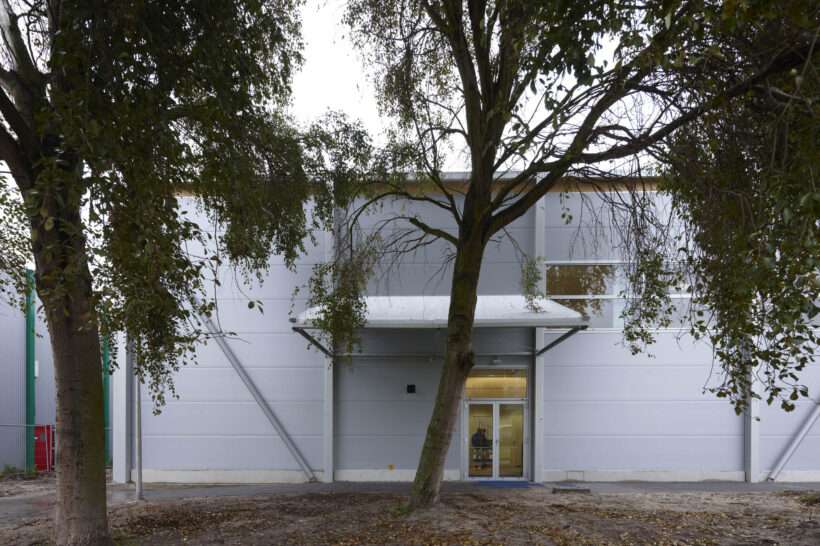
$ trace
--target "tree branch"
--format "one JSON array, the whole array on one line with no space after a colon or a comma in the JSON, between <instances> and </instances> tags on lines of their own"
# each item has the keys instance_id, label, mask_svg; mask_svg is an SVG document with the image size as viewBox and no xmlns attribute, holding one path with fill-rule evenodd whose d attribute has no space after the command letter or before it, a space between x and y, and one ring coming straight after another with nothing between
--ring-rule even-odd
<instances>
[{"instance_id":1,"label":"tree branch","mask_svg":"<svg viewBox=\"0 0 820 546\"><path fill-rule=\"evenodd\" d=\"M37 148L37 139L34 131L25 120L23 116L4 90L0 89L0 113L21 142L26 148L33 149Z\"/></svg>"},{"instance_id":2,"label":"tree branch","mask_svg":"<svg viewBox=\"0 0 820 546\"><path fill-rule=\"evenodd\" d=\"M25 155L17 142L8 132L4 127L0 126L0 160L4 161L8 166L11 173L21 191L25 191L31 188L33 183L31 173L31 169Z\"/></svg>"},{"instance_id":3,"label":"tree branch","mask_svg":"<svg viewBox=\"0 0 820 546\"><path fill-rule=\"evenodd\" d=\"M17 23L17 16L8 0L0 0L0 34L9 52L9 55L14 68L23 78L27 82L31 83L38 82L43 76L36 67L26 46Z\"/></svg>"},{"instance_id":4,"label":"tree branch","mask_svg":"<svg viewBox=\"0 0 820 546\"><path fill-rule=\"evenodd\" d=\"M407 217L406 220L419 229L435 237L446 240L455 246L458 246L458 239L452 235L440 229L432 227L415 217Z\"/></svg>"},{"instance_id":5,"label":"tree branch","mask_svg":"<svg viewBox=\"0 0 820 546\"><path fill-rule=\"evenodd\" d=\"M814 53L813 43L798 50L790 50L777 56L763 69L756 74L720 93L701 105L680 116L653 133L638 136L632 142L597 153L581 153L578 148L585 147L597 121L603 113L607 109L618 100L619 94L613 92L614 87L597 103L585 120L572 143L563 157L555 162L545 163L533 163L516 178L530 177L539 172L549 172L546 177L516 202L494 215L491 225L490 232L494 233L522 215L542 197L573 164L580 163L589 164L631 156L657 143L679 128L694 120L729 99L742 95L773 74L780 73L805 63L807 58ZM645 70L641 70L629 80L631 82ZM627 85L619 88L625 90Z\"/></svg>"},{"instance_id":6,"label":"tree branch","mask_svg":"<svg viewBox=\"0 0 820 546\"><path fill-rule=\"evenodd\" d=\"M585 154L580 154L575 161L581 163L595 163L608 160L617 159L632 155L658 142L679 128L696 119L726 100L740 96L751 90L761 82L773 74L785 71L803 64L811 53L811 49L808 45L805 50L795 51L790 51L775 58L764 69L740 83L717 95L708 101L680 116L653 133L646 133L639 135L629 143L620 146L616 146L602 152Z\"/></svg>"}]
</instances>

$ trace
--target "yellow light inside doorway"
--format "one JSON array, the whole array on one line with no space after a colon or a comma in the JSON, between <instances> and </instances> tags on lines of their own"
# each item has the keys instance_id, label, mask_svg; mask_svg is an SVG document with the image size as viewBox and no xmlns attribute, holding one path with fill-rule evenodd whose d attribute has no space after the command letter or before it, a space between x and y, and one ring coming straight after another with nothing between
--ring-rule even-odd
<instances>
[{"instance_id":1,"label":"yellow light inside doorway","mask_svg":"<svg viewBox=\"0 0 820 546\"><path fill-rule=\"evenodd\" d=\"M467 398L478 399L488 399L507 398L522 399L527 397L527 383L526 370L520 369L479 369L473 370L467 380L465 392Z\"/></svg>"}]
</instances>

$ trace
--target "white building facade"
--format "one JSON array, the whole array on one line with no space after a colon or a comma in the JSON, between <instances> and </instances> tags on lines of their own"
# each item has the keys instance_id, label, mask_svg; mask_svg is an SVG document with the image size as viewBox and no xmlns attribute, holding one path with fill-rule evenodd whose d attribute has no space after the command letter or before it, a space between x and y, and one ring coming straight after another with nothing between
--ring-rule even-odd
<instances>
[{"instance_id":1,"label":"white building facade","mask_svg":"<svg viewBox=\"0 0 820 546\"><path fill-rule=\"evenodd\" d=\"M646 354L632 355L622 340L619 258L605 230L582 211L597 197L578 193L550 193L508 229L510 239L489 243L478 289L483 302L521 301L521 254L544 259L547 288L556 306L515 323L492 311L476 328L474 348L478 362L463 394L460 419L447 457L445 480L562 480L763 481L774 473L780 481L820 481L820 427L814 400L802 400L790 414L754 401L747 415L737 416L729 403L706 392L719 368L707 343L692 341L683 327L655 331L657 341ZM169 399L158 416L143 389L140 414L143 480L151 482L291 482L312 480L403 481L412 480L436 394L444 346L444 331L433 315L419 317L419 311L449 294L450 277L442 247L433 245L403 259L396 269L373 280L368 295L382 306L362 335L361 354L332 359L293 329L306 324L306 301L292 292L308 280L313 266L333 256L333 237L325 233L291 271L274 256L264 283L247 283L226 269L216 290L219 312L213 327L236 335L199 347L197 365L184 368L175 377L178 399ZM113 379L114 481L129 481L136 464L134 386L129 367L123 362ZM572 293L572 283L549 287L555 272L590 267L604 268L612 278L597 294ZM396 203L438 228L453 231L452 220L432 205ZM820 368L806 368L801 379L820 400ZM364 229L373 228L388 208L364 221ZM262 301L264 312L247 307L248 298ZM588 304L588 321L575 311L581 302ZM574 219L567 225L560 211L568 210ZM689 303L684 294L677 296L682 308Z\"/></svg>"}]
</instances>

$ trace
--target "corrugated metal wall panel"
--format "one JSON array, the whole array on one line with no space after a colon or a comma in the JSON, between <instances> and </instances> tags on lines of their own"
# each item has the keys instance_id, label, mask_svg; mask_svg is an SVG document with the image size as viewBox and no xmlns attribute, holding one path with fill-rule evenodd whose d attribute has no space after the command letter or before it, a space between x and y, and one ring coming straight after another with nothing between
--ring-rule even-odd
<instances>
[{"instance_id":1,"label":"corrugated metal wall panel","mask_svg":"<svg viewBox=\"0 0 820 546\"><path fill-rule=\"evenodd\" d=\"M622 345L620 332L581 332L546 354L544 402L545 451L543 464L546 471L604 472L609 471L688 473L717 472L740 472L743 468L743 421L726 401L702 391L713 373L711 351L706 344L693 345L690 340L680 340L677 332L658 333L658 344L651 347L654 359L645 354L634 356ZM547 342L558 335L550 333L546 336Z\"/></svg>"},{"instance_id":2,"label":"corrugated metal wall panel","mask_svg":"<svg viewBox=\"0 0 820 546\"><path fill-rule=\"evenodd\" d=\"M809 393L813 400L802 399L797 402L795 410L791 412L784 412L776 401L772 407L763 402L760 407L761 455L761 469L767 474L774 467L791 440L815 407L815 401L820 401L820 368L816 364L804 370L799 381L809 387ZM784 473L796 471L801 472L814 472L820 478L820 418L814 424L783 470Z\"/></svg>"},{"instance_id":3,"label":"corrugated metal wall panel","mask_svg":"<svg viewBox=\"0 0 820 546\"><path fill-rule=\"evenodd\" d=\"M0 373L0 468L7 465L22 469L25 465L25 428L18 425L25 425L26 418L25 409L25 317L21 310L0 299Z\"/></svg>"},{"instance_id":4,"label":"corrugated metal wall panel","mask_svg":"<svg viewBox=\"0 0 820 546\"><path fill-rule=\"evenodd\" d=\"M640 473L695 476L734 475L743 470L743 422L728 403L703 393L712 372L711 350L676 332L662 332L647 354L632 355L623 345L620 331L609 329L578 334L546 354L544 392L536 394L544 407L545 452L540 463L545 470L572 471ZM390 480L389 469L411 471L415 468L434 399L444 345L444 331L382 330L365 335L366 353L432 353L435 357L356 358L350 363L337 363L335 393L336 468L343 471L382 471L374 474ZM238 335L230 344L313 467L322 470L322 430L325 359L291 331L288 316L293 288L309 279L311 266L325 254L322 237L292 272L273 257L265 283L244 285L241 277L227 271L220 272L220 325ZM298 470L298 466L278 439L214 342L198 349L199 367L182 370L177 376L179 400L170 400L161 416L152 416L150 402L144 405L145 468L166 470ZM573 195L566 203L575 221L569 227L559 220L561 204L557 193L547 196L546 260L618 258L611 234L594 226L596 221ZM439 272L445 247L435 245L403 261L396 270L372 283L371 294L447 294L450 286L449 274ZM520 269L515 245L508 241L489 247L479 289L482 294L520 293ZM763 469L771 461L809 406L802 403L793 415L763 411ZM488 354L532 351L532 333L528 330L482 330L475 335L475 352ZM788 468L820 469L817 457L820 441L813 430ZM510 228L521 249L532 249L534 221L532 211ZM435 226L452 230L451 220L432 207L422 215ZM447 458L448 470L459 469L459 429ZM264 299L264 314L247 309L247 297ZM503 364L530 365L531 357L501 356ZM383 219L388 211L366 217L365 223L371 226ZM296 299L295 312L303 310L305 299ZM407 384L416 385L416 394L406 393ZM559 334L548 333L547 342Z\"/></svg>"},{"instance_id":5,"label":"corrugated metal wall panel","mask_svg":"<svg viewBox=\"0 0 820 546\"><path fill-rule=\"evenodd\" d=\"M324 375L325 360L318 352L308 350L306 341L292 332L288 318L294 287L307 282L313 264L324 256L323 236L319 235L316 245L308 244L308 253L292 271L284 266L281 257L273 256L263 282L248 280L228 267L222 267L218 273L221 285L216 291L219 308L214 320L223 331L236 333L227 341L312 468L321 471L323 448L322 444ZM143 388L143 465L146 470L282 470L299 472L299 467L216 343L212 342L197 347L197 364L183 368L174 376L178 399L169 398L159 415L154 415L149 393ZM248 308L249 298L262 300L262 311ZM304 307L304 298L296 300L294 311L299 313ZM192 213L190 217L207 225L207 221L198 213ZM184 205L193 211L190 199Z\"/></svg>"},{"instance_id":6,"label":"corrugated metal wall panel","mask_svg":"<svg viewBox=\"0 0 820 546\"><path fill-rule=\"evenodd\" d=\"M35 357L38 363L39 375L35 382L36 390L36 423L41 424L56 424L56 389L53 362L53 356L50 343L49 333L42 313L38 313L36 324ZM38 298L37 303L38 310L41 304Z\"/></svg>"},{"instance_id":7,"label":"corrugated metal wall panel","mask_svg":"<svg viewBox=\"0 0 820 546\"><path fill-rule=\"evenodd\" d=\"M412 470L416 467L434 402L441 369L441 359L384 357L355 359L351 362L338 364L336 370L336 402L335 415L336 467L340 470L374 471ZM446 469L459 471L459 441L453 441L446 462ZM427 332L428 343L415 346L415 352L422 351L435 344L435 332ZM379 339L378 333L371 333L365 338L364 347L365 352L376 352L367 341ZM392 353L411 352L414 347L406 344L393 346ZM407 393L407 385L415 385L415 393ZM417 342L423 333L417 332L412 336ZM459 423L455 438L461 438Z\"/></svg>"},{"instance_id":8,"label":"corrugated metal wall panel","mask_svg":"<svg viewBox=\"0 0 820 546\"><path fill-rule=\"evenodd\" d=\"M201 435L181 435L161 437L145 434L143 448L143 467L148 470L280 470L300 472L300 468L282 441L274 435L247 436L238 434L205 436ZM322 462L322 436L293 435L293 439L312 468L321 470Z\"/></svg>"}]
</instances>

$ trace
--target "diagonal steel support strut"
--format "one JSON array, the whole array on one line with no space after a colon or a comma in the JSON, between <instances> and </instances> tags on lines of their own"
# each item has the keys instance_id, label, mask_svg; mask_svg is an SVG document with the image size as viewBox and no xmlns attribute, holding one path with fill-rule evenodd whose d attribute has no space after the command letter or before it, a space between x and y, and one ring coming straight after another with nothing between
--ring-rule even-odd
<instances>
[{"instance_id":1,"label":"diagonal steel support strut","mask_svg":"<svg viewBox=\"0 0 820 546\"><path fill-rule=\"evenodd\" d=\"M299 465L310 482L316 482L317 479L306 460L301 453L258 389L225 339L224 335L214 324L209 317L199 315L206 328L213 337L240 378L248 389L262 411Z\"/></svg>"},{"instance_id":2,"label":"diagonal steel support strut","mask_svg":"<svg viewBox=\"0 0 820 546\"><path fill-rule=\"evenodd\" d=\"M579 327L574 327L535 353L535 357L539 356L561 343L573 335L582 330L586 330L588 326L577 326Z\"/></svg>"},{"instance_id":3,"label":"diagonal steel support strut","mask_svg":"<svg viewBox=\"0 0 820 546\"><path fill-rule=\"evenodd\" d=\"M293 327L292 330L296 332L302 336L306 339L319 350L329 358L334 358L333 352L322 344L317 338L308 333L304 328L298 327Z\"/></svg>"},{"instance_id":4,"label":"diagonal steel support strut","mask_svg":"<svg viewBox=\"0 0 820 546\"><path fill-rule=\"evenodd\" d=\"M820 418L820 401L818 401L813 409L804 421L801 426L792 438L784 451L778 460L774 468L767 477L767 481L775 481L794 453L808 434L817 419Z\"/></svg>"}]
</instances>

